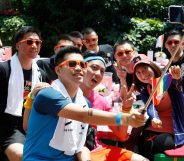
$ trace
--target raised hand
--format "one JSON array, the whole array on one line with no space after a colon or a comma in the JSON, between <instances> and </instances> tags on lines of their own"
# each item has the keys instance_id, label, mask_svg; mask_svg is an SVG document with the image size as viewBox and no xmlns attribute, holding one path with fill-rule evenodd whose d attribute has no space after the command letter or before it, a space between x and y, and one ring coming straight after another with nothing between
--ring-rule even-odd
<instances>
[{"instance_id":1,"label":"raised hand","mask_svg":"<svg viewBox=\"0 0 184 161\"><path fill-rule=\"evenodd\" d=\"M178 80L181 79L181 68L178 66L174 66L176 65L172 66L169 68L169 71L173 78L174 79Z\"/></svg>"},{"instance_id":2,"label":"raised hand","mask_svg":"<svg viewBox=\"0 0 184 161\"><path fill-rule=\"evenodd\" d=\"M115 63L114 66L116 70L117 74L118 78L119 76L120 81L125 81L125 79L126 81L127 71L126 67L117 65L117 63Z\"/></svg>"},{"instance_id":3,"label":"raised hand","mask_svg":"<svg viewBox=\"0 0 184 161\"><path fill-rule=\"evenodd\" d=\"M135 85L133 83L128 91L128 89L126 85L123 85L122 89L121 87L122 99L122 111L125 112L129 112L131 110L134 100L135 102L136 97L133 92L134 90Z\"/></svg>"}]
</instances>

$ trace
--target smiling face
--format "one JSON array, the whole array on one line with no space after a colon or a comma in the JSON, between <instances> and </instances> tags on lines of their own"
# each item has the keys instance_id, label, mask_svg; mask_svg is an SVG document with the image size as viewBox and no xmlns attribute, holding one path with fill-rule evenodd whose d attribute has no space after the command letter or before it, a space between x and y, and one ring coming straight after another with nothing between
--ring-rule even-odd
<instances>
[{"instance_id":1,"label":"smiling face","mask_svg":"<svg viewBox=\"0 0 184 161\"><path fill-rule=\"evenodd\" d=\"M137 78L142 82L148 84L152 84L152 80L154 77L154 72L152 68L148 65L142 64L140 64L136 66L135 71L134 71Z\"/></svg>"},{"instance_id":2,"label":"smiling face","mask_svg":"<svg viewBox=\"0 0 184 161\"><path fill-rule=\"evenodd\" d=\"M66 54L65 59L66 60L58 65L55 70L58 75L59 79L62 80L63 84L70 84L71 86L73 85L77 85L77 86L81 84L83 82L83 78L86 68L82 68L84 67L80 65L80 62L84 63L83 57L79 54L74 54L70 53L72 54ZM71 64L67 63L63 63L67 61L70 61L71 59L73 63L74 62L76 62L75 66L74 63Z\"/></svg>"},{"instance_id":3,"label":"smiling face","mask_svg":"<svg viewBox=\"0 0 184 161\"><path fill-rule=\"evenodd\" d=\"M105 68L104 63L100 60L91 60L93 61L89 61L88 64L87 68L86 73L84 76L84 82L82 82L86 85L85 86L91 89L95 88L102 80L105 72Z\"/></svg>"},{"instance_id":4,"label":"smiling face","mask_svg":"<svg viewBox=\"0 0 184 161\"><path fill-rule=\"evenodd\" d=\"M131 64L131 60L134 54L134 50L130 44L127 43L117 46L115 51L114 56L116 60L118 65L122 66L126 66L130 64Z\"/></svg>"},{"instance_id":5,"label":"smiling face","mask_svg":"<svg viewBox=\"0 0 184 161\"><path fill-rule=\"evenodd\" d=\"M165 41L165 46L167 50L168 50L171 55L171 57L174 53L180 42L181 38L181 36L179 35L172 35L168 37L166 43ZM183 49L183 47L181 47L178 52L180 54Z\"/></svg>"},{"instance_id":6,"label":"smiling face","mask_svg":"<svg viewBox=\"0 0 184 161\"><path fill-rule=\"evenodd\" d=\"M39 42L40 40L39 36L35 33L29 32L30 33L26 33L20 41L16 43L16 48L18 51L19 57L21 57L21 58L26 60L28 59L32 59L36 58L40 51L41 47L41 43L36 44L38 43L36 43L37 39ZM33 43L32 44L28 44L26 40L33 40Z\"/></svg>"}]
</instances>

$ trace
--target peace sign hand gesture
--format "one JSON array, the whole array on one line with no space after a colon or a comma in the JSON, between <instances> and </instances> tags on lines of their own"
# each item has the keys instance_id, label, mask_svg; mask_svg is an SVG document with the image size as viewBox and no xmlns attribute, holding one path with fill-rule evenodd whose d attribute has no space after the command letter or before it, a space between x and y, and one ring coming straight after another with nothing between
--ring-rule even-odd
<instances>
[{"instance_id":1,"label":"peace sign hand gesture","mask_svg":"<svg viewBox=\"0 0 184 161\"><path fill-rule=\"evenodd\" d=\"M122 96L122 106L123 104L122 109L122 111L128 113L129 113L132 107L132 105L136 98L135 94L133 93L134 89L134 85L135 86L133 83L128 91L128 89L126 85L123 85L122 90L121 88Z\"/></svg>"}]
</instances>

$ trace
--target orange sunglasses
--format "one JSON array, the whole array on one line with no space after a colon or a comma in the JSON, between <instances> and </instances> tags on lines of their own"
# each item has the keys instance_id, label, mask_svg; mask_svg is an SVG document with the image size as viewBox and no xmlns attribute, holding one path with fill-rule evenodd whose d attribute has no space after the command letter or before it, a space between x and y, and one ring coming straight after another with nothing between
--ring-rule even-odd
<instances>
[{"instance_id":1,"label":"orange sunglasses","mask_svg":"<svg viewBox=\"0 0 184 161\"><path fill-rule=\"evenodd\" d=\"M34 43L38 46L42 44L42 41L37 39L25 39L20 41L17 43L21 43L26 42L27 45L33 45Z\"/></svg>"},{"instance_id":2,"label":"orange sunglasses","mask_svg":"<svg viewBox=\"0 0 184 161\"><path fill-rule=\"evenodd\" d=\"M74 68L78 65L83 69L85 69L87 66L87 62L82 61L78 60L67 60L63 62L58 65L60 67L64 66L65 65L69 66L70 68Z\"/></svg>"}]
</instances>

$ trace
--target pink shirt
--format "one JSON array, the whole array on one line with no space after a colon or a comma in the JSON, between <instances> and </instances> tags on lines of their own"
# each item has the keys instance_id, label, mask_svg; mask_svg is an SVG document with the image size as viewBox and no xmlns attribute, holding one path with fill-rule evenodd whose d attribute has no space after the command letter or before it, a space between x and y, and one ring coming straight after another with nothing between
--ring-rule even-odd
<instances>
[{"instance_id":1,"label":"pink shirt","mask_svg":"<svg viewBox=\"0 0 184 161\"><path fill-rule=\"evenodd\" d=\"M109 104L105 97L101 96L98 92L93 90L90 98L89 99L90 103L91 102L93 110L94 109L105 111L111 111L113 110L111 106ZM96 140L96 145L95 149L100 147L104 145L99 139L102 138L104 139L115 140L113 139L117 140L117 138L113 133L112 131L107 131L103 130L105 131L97 131L95 138ZM93 125L93 128L94 126L97 130L97 127Z\"/></svg>"},{"instance_id":2,"label":"pink shirt","mask_svg":"<svg viewBox=\"0 0 184 161\"><path fill-rule=\"evenodd\" d=\"M106 101L105 97L101 96L98 92L93 90L90 98L89 99L90 103L91 102L93 110L94 109L106 111L111 111L112 109L112 108L109 104L107 100Z\"/></svg>"}]
</instances>

